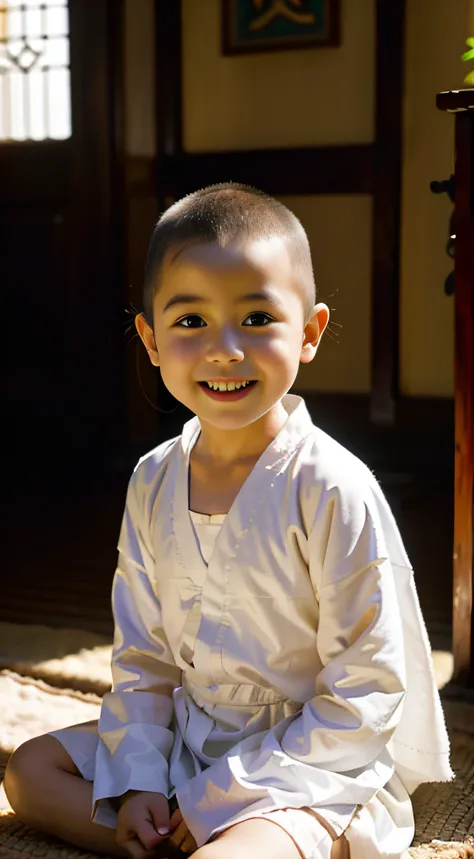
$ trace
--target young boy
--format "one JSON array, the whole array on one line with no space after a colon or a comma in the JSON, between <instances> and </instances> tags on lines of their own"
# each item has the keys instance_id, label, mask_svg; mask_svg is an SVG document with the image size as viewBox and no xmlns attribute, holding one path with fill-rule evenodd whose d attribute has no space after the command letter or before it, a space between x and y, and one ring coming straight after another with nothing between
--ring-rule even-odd
<instances>
[{"instance_id":1,"label":"young boy","mask_svg":"<svg viewBox=\"0 0 474 859\"><path fill-rule=\"evenodd\" d=\"M316 304L309 241L294 214L269 196L244 186L230 184L211 187L181 200L165 213L155 229L147 261L143 314L135 321L144 345L170 392L196 414L178 438L167 441L140 461L130 482L113 591L115 626L112 692L104 698L100 721L36 739L14 753L5 784L11 803L24 818L80 846L141 859L158 844L176 844L199 859L324 859L351 854L351 859L399 858L410 844L415 830L409 794L423 781L450 779L449 746L411 568L388 504L368 468L313 424L302 398L289 393L300 365L313 359L330 315L325 304Z\"/></svg>"}]
</instances>

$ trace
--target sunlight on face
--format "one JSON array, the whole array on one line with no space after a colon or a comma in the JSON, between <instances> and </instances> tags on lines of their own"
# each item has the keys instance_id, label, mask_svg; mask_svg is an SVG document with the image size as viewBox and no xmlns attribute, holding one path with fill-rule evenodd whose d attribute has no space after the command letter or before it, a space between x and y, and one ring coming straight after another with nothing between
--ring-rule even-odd
<instances>
[{"instance_id":1,"label":"sunlight on face","mask_svg":"<svg viewBox=\"0 0 474 859\"><path fill-rule=\"evenodd\" d=\"M223 247L212 244L187 246L165 263L154 303L154 327L163 381L173 395L200 417L221 428L235 428L249 424L265 414L290 388L298 371L304 326L303 304L291 274L290 260L283 239L274 238L239 247L235 245ZM258 381L246 397L238 401L222 403L211 400L199 383L222 378Z\"/></svg>"}]
</instances>

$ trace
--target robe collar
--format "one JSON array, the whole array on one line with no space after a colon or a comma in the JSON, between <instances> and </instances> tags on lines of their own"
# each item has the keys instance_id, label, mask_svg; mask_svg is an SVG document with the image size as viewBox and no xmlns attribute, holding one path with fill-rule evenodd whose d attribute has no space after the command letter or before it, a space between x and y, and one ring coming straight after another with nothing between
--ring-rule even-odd
<instances>
[{"instance_id":1,"label":"robe collar","mask_svg":"<svg viewBox=\"0 0 474 859\"><path fill-rule=\"evenodd\" d=\"M302 439L312 432L314 425L304 400L301 396L294 394L286 394L282 399L282 403L288 414L288 418L272 442L267 446L267 451L271 450L276 454L283 454L291 452L301 443ZM181 447L184 454L188 456L201 431L201 425L199 419L196 415L184 424L181 436Z\"/></svg>"}]
</instances>

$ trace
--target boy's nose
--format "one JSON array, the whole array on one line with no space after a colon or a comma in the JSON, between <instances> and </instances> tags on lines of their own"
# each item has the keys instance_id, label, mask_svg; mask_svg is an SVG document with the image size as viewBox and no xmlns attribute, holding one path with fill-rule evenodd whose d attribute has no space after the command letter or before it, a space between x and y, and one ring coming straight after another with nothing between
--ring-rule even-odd
<instances>
[{"instance_id":1,"label":"boy's nose","mask_svg":"<svg viewBox=\"0 0 474 859\"><path fill-rule=\"evenodd\" d=\"M237 333L234 329L227 328L223 328L216 335L208 347L206 357L209 362L222 361L239 361L244 359L244 353L240 339Z\"/></svg>"}]
</instances>

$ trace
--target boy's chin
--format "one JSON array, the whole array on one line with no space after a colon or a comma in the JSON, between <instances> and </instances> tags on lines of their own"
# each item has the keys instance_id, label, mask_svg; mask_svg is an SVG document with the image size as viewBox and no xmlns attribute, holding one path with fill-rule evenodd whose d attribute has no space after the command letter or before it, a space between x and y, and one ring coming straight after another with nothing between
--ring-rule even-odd
<instances>
[{"instance_id":1,"label":"boy's chin","mask_svg":"<svg viewBox=\"0 0 474 859\"><path fill-rule=\"evenodd\" d=\"M259 416L254 416L248 412L245 414L241 413L240 415L218 414L209 409L196 410L196 414L202 423L217 430L228 431L236 431L244 429L256 421Z\"/></svg>"}]
</instances>

